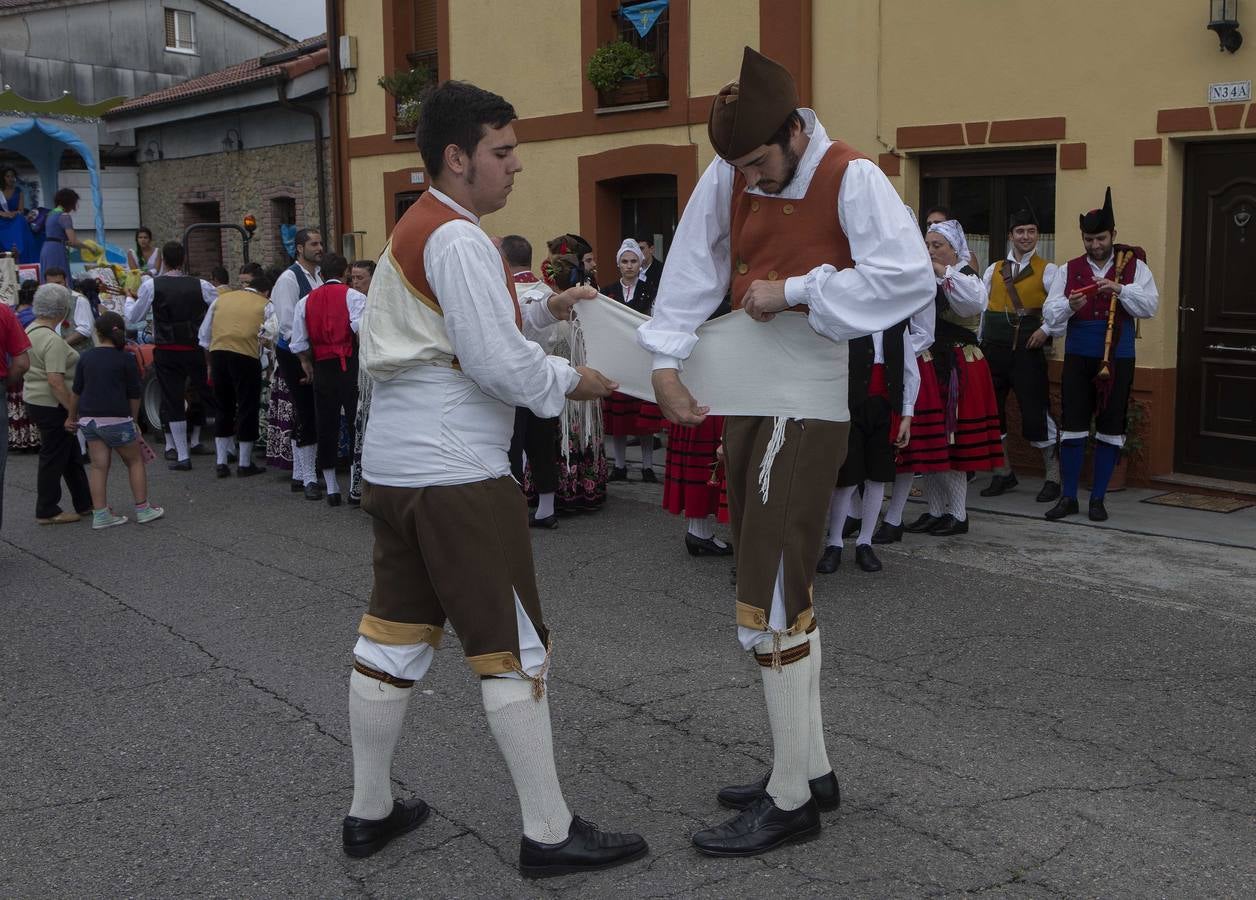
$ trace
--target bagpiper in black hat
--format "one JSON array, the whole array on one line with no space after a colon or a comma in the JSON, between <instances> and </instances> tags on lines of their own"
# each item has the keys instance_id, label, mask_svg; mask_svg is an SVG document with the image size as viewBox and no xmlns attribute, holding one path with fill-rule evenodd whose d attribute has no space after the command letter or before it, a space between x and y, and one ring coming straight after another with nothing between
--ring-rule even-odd
<instances>
[{"instance_id":1,"label":"bagpiper in black hat","mask_svg":"<svg viewBox=\"0 0 1256 900\"><path fill-rule=\"evenodd\" d=\"M1115 230L1115 223L1112 204L1111 190L1109 186L1106 190L1104 204L1101 209L1094 209L1084 214L1079 217L1080 230L1084 234L1097 234Z\"/></svg>"}]
</instances>

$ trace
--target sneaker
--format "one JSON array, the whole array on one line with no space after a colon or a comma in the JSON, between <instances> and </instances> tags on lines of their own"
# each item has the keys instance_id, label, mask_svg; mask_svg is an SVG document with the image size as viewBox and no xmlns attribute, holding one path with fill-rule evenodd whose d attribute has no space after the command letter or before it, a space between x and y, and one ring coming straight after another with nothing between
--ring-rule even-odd
<instances>
[{"instance_id":1,"label":"sneaker","mask_svg":"<svg viewBox=\"0 0 1256 900\"><path fill-rule=\"evenodd\" d=\"M136 511L136 520L138 524L144 524L160 518L164 515L164 508L150 505L143 509Z\"/></svg>"},{"instance_id":2,"label":"sneaker","mask_svg":"<svg viewBox=\"0 0 1256 900\"><path fill-rule=\"evenodd\" d=\"M92 526L93 530L99 530L124 524L129 521L127 516L115 516L112 511L107 509L99 513L94 514Z\"/></svg>"}]
</instances>

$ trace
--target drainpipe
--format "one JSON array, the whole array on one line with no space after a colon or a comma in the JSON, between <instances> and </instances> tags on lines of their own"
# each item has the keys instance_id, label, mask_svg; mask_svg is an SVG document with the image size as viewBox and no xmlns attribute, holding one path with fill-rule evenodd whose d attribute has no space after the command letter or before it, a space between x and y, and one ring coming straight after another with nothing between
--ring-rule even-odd
<instances>
[{"instance_id":1,"label":"drainpipe","mask_svg":"<svg viewBox=\"0 0 1256 900\"><path fill-rule=\"evenodd\" d=\"M327 230L326 210L327 206L327 194L324 174L325 168L324 138L322 118L318 110L310 107L295 103L288 98L287 94L289 81L285 78L278 84L278 98L280 106L293 111L311 116L313 121L316 163L316 178L318 193L318 217L320 234L328 247L331 236Z\"/></svg>"}]
</instances>

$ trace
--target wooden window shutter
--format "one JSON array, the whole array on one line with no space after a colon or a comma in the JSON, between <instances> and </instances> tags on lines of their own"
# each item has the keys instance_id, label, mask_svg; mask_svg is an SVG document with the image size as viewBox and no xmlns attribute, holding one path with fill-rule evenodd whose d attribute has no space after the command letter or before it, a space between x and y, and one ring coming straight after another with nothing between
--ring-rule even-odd
<instances>
[{"instance_id":1,"label":"wooden window shutter","mask_svg":"<svg viewBox=\"0 0 1256 900\"><path fill-rule=\"evenodd\" d=\"M165 46L169 48L176 48L176 38L175 11L170 9L164 9L165 33Z\"/></svg>"},{"instance_id":2,"label":"wooden window shutter","mask_svg":"<svg viewBox=\"0 0 1256 900\"><path fill-rule=\"evenodd\" d=\"M438 50L437 0L414 0L414 21L413 50L417 52L426 52Z\"/></svg>"}]
</instances>

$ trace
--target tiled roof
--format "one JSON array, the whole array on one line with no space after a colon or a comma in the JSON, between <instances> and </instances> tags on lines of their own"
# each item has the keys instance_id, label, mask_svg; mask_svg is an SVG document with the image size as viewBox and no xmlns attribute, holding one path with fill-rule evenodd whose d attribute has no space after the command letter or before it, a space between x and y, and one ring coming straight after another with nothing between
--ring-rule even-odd
<instances>
[{"instance_id":1,"label":"tiled roof","mask_svg":"<svg viewBox=\"0 0 1256 900\"><path fill-rule=\"evenodd\" d=\"M153 92L131 99L106 113L107 119L133 112L172 104L198 97L227 92L243 86L277 79L284 75L291 78L327 63L326 35L317 35L284 49L299 52L293 59L266 65L262 62L285 51L277 51ZM11 0L0 0L2 4Z\"/></svg>"}]
</instances>

